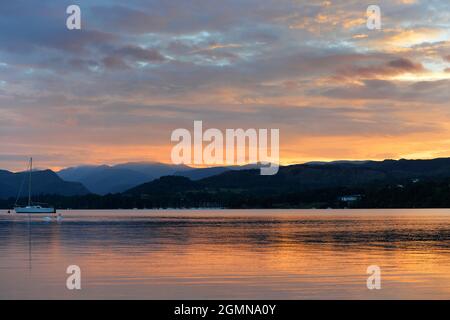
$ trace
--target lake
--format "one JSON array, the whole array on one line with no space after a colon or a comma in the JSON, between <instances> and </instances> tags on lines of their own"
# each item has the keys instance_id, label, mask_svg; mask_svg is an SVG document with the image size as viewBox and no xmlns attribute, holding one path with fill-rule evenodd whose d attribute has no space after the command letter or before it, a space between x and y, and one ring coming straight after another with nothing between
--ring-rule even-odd
<instances>
[{"instance_id":1,"label":"lake","mask_svg":"<svg viewBox=\"0 0 450 320\"><path fill-rule=\"evenodd\" d=\"M9 215L3 210L0 216L0 299L133 299L450 299L450 210L415 210L155 210L59 211L63 217L62 221L46 221L44 216ZM81 269L81 290L67 290L66 285L68 265L78 265ZM367 289L367 266L376 265L381 268L381 290Z\"/></svg>"}]
</instances>

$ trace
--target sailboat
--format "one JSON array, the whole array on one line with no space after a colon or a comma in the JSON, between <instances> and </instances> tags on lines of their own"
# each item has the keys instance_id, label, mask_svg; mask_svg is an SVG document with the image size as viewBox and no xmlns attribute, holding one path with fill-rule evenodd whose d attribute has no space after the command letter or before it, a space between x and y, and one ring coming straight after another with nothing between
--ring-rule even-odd
<instances>
[{"instance_id":1,"label":"sailboat","mask_svg":"<svg viewBox=\"0 0 450 320\"><path fill-rule=\"evenodd\" d=\"M55 208L51 207L44 207L40 205L34 205L32 201L31 200L32 178L33 160L34 159L30 158L29 169L29 173L28 194L28 202L27 206L17 206L17 201L14 209L16 213L36 214L39 213L56 213L56 212Z\"/></svg>"}]
</instances>

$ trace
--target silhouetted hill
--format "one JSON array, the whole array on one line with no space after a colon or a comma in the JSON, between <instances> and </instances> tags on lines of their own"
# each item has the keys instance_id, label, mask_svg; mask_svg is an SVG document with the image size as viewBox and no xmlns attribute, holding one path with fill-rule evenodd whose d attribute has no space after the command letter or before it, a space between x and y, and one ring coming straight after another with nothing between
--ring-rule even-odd
<instances>
[{"instance_id":1,"label":"silhouetted hill","mask_svg":"<svg viewBox=\"0 0 450 320\"><path fill-rule=\"evenodd\" d=\"M353 168L368 169L383 173L391 180L399 180L421 178L441 178L450 176L450 158L436 158L438 159L422 160L409 160L405 159L397 160L371 161L365 161L361 163L353 162L334 162L318 165L331 168L342 168L346 169Z\"/></svg>"},{"instance_id":2,"label":"silhouetted hill","mask_svg":"<svg viewBox=\"0 0 450 320\"><path fill-rule=\"evenodd\" d=\"M104 165L95 167L89 166L76 167L62 170L57 174L66 181L79 182L86 186L91 192L102 195L110 193L118 193L138 185L154 179L153 177L142 173L127 169L114 168Z\"/></svg>"},{"instance_id":3,"label":"silhouetted hill","mask_svg":"<svg viewBox=\"0 0 450 320\"><path fill-rule=\"evenodd\" d=\"M82 195L88 194L90 192L80 183L68 182L61 179L57 174L50 170L46 170L42 171L33 171L32 176L32 195L55 194L67 196ZM21 196L25 198L28 194L28 172L13 173L11 172L2 170L0 173L0 198L16 197L22 185L22 189Z\"/></svg>"},{"instance_id":4,"label":"silhouetted hill","mask_svg":"<svg viewBox=\"0 0 450 320\"><path fill-rule=\"evenodd\" d=\"M217 167L201 168L186 170L179 172L177 172L173 175L183 176L195 181L214 176L218 175L225 172L234 171L238 171L254 169L259 169L262 165L259 163L255 163L253 164L249 164L240 166L236 165L232 166L225 166Z\"/></svg>"},{"instance_id":5,"label":"silhouetted hill","mask_svg":"<svg viewBox=\"0 0 450 320\"><path fill-rule=\"evenodd\" d=\"M154 179L159 178L163 176L173 175L177 172L182 172L192 170L192 168L184 165L176 165L154 162L131 162L129 163L120 164L113 166L113 168L124 169L132 170L146 175L154 177Z\"/></svg>"},{"instance_id":6,"label":"silhouetted hill","mask_svg":"<svg viewBox=\"0 0 450 320\"><path fill-rule=\"evenodd\" d=\"M429 183L434 182L438 183L446 178L450 178L450 159L436 159L434 160L391 160L381 161L353 162L313 163L280 167L278 174L271 176L263 176L258 169L244 170L229 170L220 174L195 181L175 176L162 178L154 183L147 183L130 190L126 195L131 195L139 199L144 199L147 207L167 205L177 207L202 206L247 207L305 207L338 206L340 202L339 197L351 194L359 194L386 195L391 188L408 188L404 190L415 190L414 184L418 182L425 186ZM374 202L364 197L365 203L375 206ZM414 199L413 204L420 204L420 199ZM395 205L395 198L389 202Z\"/></svg>"},{"instance_id":7,"label":"silhouetted hill","mask_svg":"<svg viewBox=\"0 0 450 320\"><path fill-rule=\"evenodd\" d=\"M276 175L270 176L266 176L260 175L260 171L255 169L253 170L231 171L215 176L200 180L201 183L209 187L225 189L242 189L258 191L265 190L274 190L278 191L293 190L310 190L314 189L346 186L347 187L381 181L387 178L387 175L383 172L368 168L350 167L349 168L336 166L331 167L322 165L318 166L314 165L295 165L291 166L281 167Z\"/></svg>"},{"instance_id":8,"label":"silhouetted hill","mask_svg":"<svg viewBox=\"0 0 450 320\"><path fill-rule=\"evenodd\" d=\"M185 171L186 175L192 174L195 179L204 174L202 170L209 174L217 170L218 174L193 181L187 177L173 175L165 176L132 188L121 194L74 196L67 197L55 196L46 196L46 202L51 203L59 208L102 209L125 208L184 208L207 207L242 208L335 208L350 207L379 208L450 207L450 158L424 160L346 161L311 163L280 167L278 174L271 176L262 176L259 169L239 170L230 169L220 173L221 168L200 169L196 172ZM2 193L15 194L18 187L4 182L15 174L5 171L0 171L0 189ZM11 207L11 200L0 201L3 207ZM44 191L54 190L53 187L44 187ZM358 197L342 197L355 194ZM56 190L68 189L62 186ZM355 198L358 200L345 200L349 198Z\"/></svg>"},{"instance_id":9,"label":"silhouetted hill","mask_svg":"<svg viewBox=\"0 0 450 320\"><path fill-rule=\"evenodd\" d=\"M138 195L141 194L155 194L159 192L173 191L220 192L230 191L233 192L246 192L254 194L261 193L277 193L295 191L304 191L325 188L350 187L383 181L387 178L386 173L367 168L347 168L322 166L300 165L281 167L278 174L271 176L266 176L260 175L260 169L242 170L232 170L210 177L198 180L194 182L186 178L174 176L170 177L164 177L159 180L141 185L126 192L128 194Z\"/></svg>"},{"instance_id":10,"label":"silhouetted hill","mask_svg":"<svg viewBox=\"0 0 450 320\"><path fill-rule=\"evenodd\" d=\"M178 166L159 163L154 163L141 162L137 163L128 163L111 166L104 165L98 166L82 166L63 169L57 173L60 177L67 181L79 182L86 186L91 192L102 195L110 193L118 193L123 192L138 185L148 182L165 175L173 175L176 171L181 172L191 168L184 166Z\"/></svg>"},{"instance_id":11,"label":"silhouetted hill","mask_svg":"<svg viewBox=\"0 0 450 320\"><path fill-rule=\"evenodd\" d=\"M217 175L231 170L230 168L226 167L212 167L210 168L202 168L189 170L181 172L176 172L175 175L180 176L186 177L190 179L195 181L198 180Z\"/></svg>"},{"instance_id":12,"label":"silhouetted hill","mask_svg":"<svg viewBox=\"0 0 450 320\"><path fill-rule=\"evenodd\" d=\"M193 181L188 178L179 176L165 176L150 182L141 185L137 187L131 189L125 192L125 194L132 195L156 195L156 196L169 193L180 192L184 192L193 190L197 190L203 188L199 183Z\"/></svg>"},{"instance_id":13,"label":"silhouetted hill","mask_svg":"<svg viewBox=\"0 0 450 320\"><path fill-rule=\"evenodd\" d=\"M450 158L439 158L430 160L395 160L352 162L336 162L316 164L304 164L281 167L277 175L271 176L260 176L258 170L232 171L204 179L200 181L210 187L252 189L301 190L310 190L324 188L347 187L362 186L375 183L392 183L415 179L438 179L450 177Z\"/></svg>"},{"instance_id":14,"label":"silhouetted hill","mask_svg":"<svg viewBox=\"0 0 450 320\"><path fill-rule=\"evenodd\" d=\"M365 167L372 168L376 170L387 172L392 176L396 178L409 178L432 177L446 176L450 175L450 158L436 158L438 159L426 160L408 160L404 159L398 160L386 160L379 162L371 161L364 164Z\"/></svg>"}]
</instances>

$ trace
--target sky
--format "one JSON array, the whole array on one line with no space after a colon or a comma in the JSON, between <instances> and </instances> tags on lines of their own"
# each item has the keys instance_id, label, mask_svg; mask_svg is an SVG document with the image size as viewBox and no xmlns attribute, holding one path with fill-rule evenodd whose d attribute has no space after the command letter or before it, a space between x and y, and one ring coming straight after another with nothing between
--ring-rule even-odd
<instances>
[{"instance_id":1,"label":"sky","mask_svg":"<svg viewBox=\"0 0 450 320\"><path fill-rule=\"evenodd\" d=\"M55 169L84 164L111 164L134 161L158 161L170 163L171 133L178 128L193 129L193 120L202 120L204 128L278 128L280 132L280 154L282 164L299 163L315 160L427 158L450 157L450 4L449 0L329 1L264 0L127 0L51 0L29 1L16 0L0 2L0 169L23 170L28 156L33 156L38 166ZM82 30L66 29L66 7L72 4L80 5ZM381 30L368 30L366 10L369 4L377 4L381 10Z\"/></svg>"}]
</instances>

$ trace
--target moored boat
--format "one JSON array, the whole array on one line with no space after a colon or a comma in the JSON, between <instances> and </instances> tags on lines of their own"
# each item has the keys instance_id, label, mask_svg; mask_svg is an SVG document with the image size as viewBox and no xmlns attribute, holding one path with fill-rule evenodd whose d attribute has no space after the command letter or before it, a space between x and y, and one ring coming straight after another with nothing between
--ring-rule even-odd
<instances>
[{"instance_id":1,"label":"moored boat","mask_svg":"<svg viewBox=\"0 0 450 320\"><path fill-rule=\"evenodd\" d=\"M19 214L29 214L50 213L56 213L56 212L55 208L51 207L45 207L40 205L34 204L33 203L31 199L32 177L33 160L34 159L30 158L29 171L28 195L28 204L25 206L18 206L16 200L16 204L14 208L15 212ZM19 199L20 194L20 190L19 192L19 196L16 198Z\"/></svg>"},{"instance_id":2,"label":"moored boat","mask_svg":"<svg viewBox=\"0 0 450 320\"><path fill-rule=\"evenodd\" d=\"M56 212L55 208L50 207L34 206L26 206L24 207L15 207L14 209L16 213L56 213Z\"/></svg>"}]
</instances>

